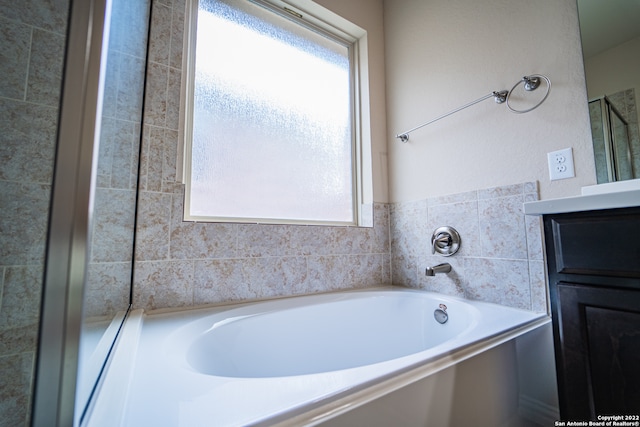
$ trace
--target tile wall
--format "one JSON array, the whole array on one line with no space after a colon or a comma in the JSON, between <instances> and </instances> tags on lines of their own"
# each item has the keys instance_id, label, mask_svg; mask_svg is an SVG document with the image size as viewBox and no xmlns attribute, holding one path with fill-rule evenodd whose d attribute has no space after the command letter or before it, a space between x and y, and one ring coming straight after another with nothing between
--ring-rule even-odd
<instances>
[{"instance_id":1,"label":"tile wall","mask_svg":"<svg viewBox=\"0 0 640 427\"><path fill-rule=\"evenodd\" d=\"M388 207L378 203L374 208L374 228L198 223L182 221L184 190L176 175L176 162L178 146L179 107L184 23L184 0L156 0L153 6L143 140L134 283L134 307L149 309L257 299L390 284L390 257Z\"/></svg>"},{"instance_id":2,"label":"tile wall","mask_svg":"<svg viewBox=\"0 0 640 427\"><path fill-rule=\"evenodd\" d=\"M393 284L422 289L539 312L547 310L541 222L539 217L523 215L523 202L538 200L537 182L528 182L521 184L511 185L456 194L391 205L390 213ZM445 225L452 226L460 233L462 242L459 252L451 257L431 254L430 238L434 230ZM426 277L425 268L443 262L449 262L453 269L452 273Z\"/></svg>"},{"instance_id":3,"label":"tile wall","mask_svg":"<svg viewBox=\"0 0 640 427\"><path fill-rule=\"evenodd\" d=\"M34 362L36 352L47 226L53 169L68 7L68 1L33 0L29 1L0 1L0 426L18 426L29 425Z\"/></svg>"},{"instance_id":4,"label":"tile wall","mask_svg":"<svg viewBox=\"0 0 640 427\"><path fill-rule=\"evenodd\" d=\"M148 205L151 211L162 210L162 215L155 215L151 218L157 231L153 238L139 243L143 248L149 246L154 250L137 255L134 290L134 307L147 309L260 299L390 284L388 225L388 214L386 205L375 205L375 228L264 225L250 224L214 224L182 222L182 193L167 196L173 203L173 210L164 209L163 201ZM154 251L159 243L164 249L162 253ZM138 231L143 232L145 224Z\"/></svg>"}]
</instances>

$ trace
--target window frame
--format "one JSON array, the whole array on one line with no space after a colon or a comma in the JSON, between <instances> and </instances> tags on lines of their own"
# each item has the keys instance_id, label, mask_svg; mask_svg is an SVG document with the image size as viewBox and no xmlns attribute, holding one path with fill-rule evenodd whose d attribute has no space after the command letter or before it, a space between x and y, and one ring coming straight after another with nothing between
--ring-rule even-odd
<instances>
[{"instance_id":1,"label":"window frame","mask_svg":"<svg viewBox=\"0 0 640 427\"><path fill-rule=\"evenodd\" d=\"M203 216L192 215L189 211L190 203L191 144L193 137L193 119L195 84L195 66L198 10L198 0L187 0L186 5L181 99L179 131L180 135L176 176L185 186L183 213L183 221L276 224L350 226L373 227L371 145L367 40L367 32L361 28L310 0L246 0L319 33L341 44L349 45L350 76L352 171L352 221L309 220L262 218Z\"/></svg>"}]
</instances>

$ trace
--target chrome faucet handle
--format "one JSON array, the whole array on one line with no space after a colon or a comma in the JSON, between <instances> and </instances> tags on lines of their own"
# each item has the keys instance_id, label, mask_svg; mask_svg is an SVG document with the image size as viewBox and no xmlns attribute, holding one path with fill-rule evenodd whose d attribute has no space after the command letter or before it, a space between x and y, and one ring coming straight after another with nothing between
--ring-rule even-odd
<instances>
[{"instance_id":1,"label":"chrome faucet handle","mask_svg":"<svg viewBox=\"0 0 640 427\"><path fill-rule=\"evenodd\" d=\"M460 249L461 239L459 234L453 227L447 226L436 228L431 237L431 244L432 254L438 253L444 256L450 256L456 253Z\"/></svg>"},{"instance_id":2,"label":"chrome faucet handle","mask_svg":"<svg viewBox=\"0 0 640 427\"><path fill-rule=\"evenodd\" d=\"M436 247L438 247L439 251L444 250L450 246L452 242L451 235L447 233L440 233L432 239L432 254L435 254L436 250Z\"/></svg>"}]
</instances>

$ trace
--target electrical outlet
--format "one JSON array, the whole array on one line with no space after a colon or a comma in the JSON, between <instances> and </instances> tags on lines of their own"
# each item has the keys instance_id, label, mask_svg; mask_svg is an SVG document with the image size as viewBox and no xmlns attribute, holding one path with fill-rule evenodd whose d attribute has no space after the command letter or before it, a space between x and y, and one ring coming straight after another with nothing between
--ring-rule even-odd
<instances>
[{"instance_id":1,"label":"electrical outlet","mask_svg":"<svg viewBox=\"0 0 640 427\"><path fill-rule=\"evenodd\" d=\"M548 161L550 180L557 180L575 177L573 158L572 153L572 148L568 148L548 153Z\"/></svg>"}]
</instances>

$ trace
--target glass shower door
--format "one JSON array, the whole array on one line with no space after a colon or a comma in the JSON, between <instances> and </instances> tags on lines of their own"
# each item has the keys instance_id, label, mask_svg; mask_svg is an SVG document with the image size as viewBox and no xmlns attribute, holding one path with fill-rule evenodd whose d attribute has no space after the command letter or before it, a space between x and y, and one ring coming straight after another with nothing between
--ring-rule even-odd
<instances>
[{"instance_id":1,"label":"glass shower door","mask_svg":"<svg viewBox=\"0 0 640 427\"><path fill-rule=\"evenodd\" d=\"M76 399L76 417L80 417L90 400L94 388L131 302L131 295L135 217L140 149L142 114L150 8L150 0L111 0L111 14L104 80L104 91L102 103L92 226L88 251L89 256L84 291Z\"/></svg>"},{"instance_id":2,"label":"glass shower door","mask_svg":"<svg viewBox=\"0 0 640 427\"><path fill-rule=\"evenodd\" d=\"M634 174L630 146L628 124L606 96L589 102L589 111L591 123L593 150L596 169L597 184L623 180L634 179Z\"/></svg>"},{"instance_id":3,"label":"glass shower door","mask_svg":"<svg viewBox=\"0 0 640 427\"><path fill-rule=\"evenodd\" d=\"M608 104L610 121L612 141L616 180L622 180L633 179L634 176L632 168L630 146L629 141L628 126L626 122L618 113L613 106Z\"/></svg>"}]
</instances>

